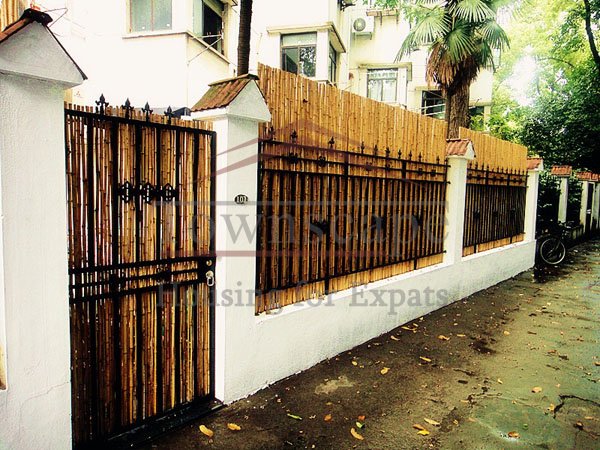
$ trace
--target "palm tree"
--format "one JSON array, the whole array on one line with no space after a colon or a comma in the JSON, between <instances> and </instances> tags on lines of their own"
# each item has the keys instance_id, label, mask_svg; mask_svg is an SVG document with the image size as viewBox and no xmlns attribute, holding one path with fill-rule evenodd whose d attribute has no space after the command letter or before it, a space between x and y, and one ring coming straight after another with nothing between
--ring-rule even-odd
<instances>
[{"instance_id":1,"label":"palm tree","mask_svg":"<svg viewBox=\"0 0 600 450\"><path fill-rule=\"evenodd\" d=\"M498 9L511 1L504 0L414 0L406 2L398 0L409 21L413 25L402 45L397 57L398 61L412 51L425 45L429 46L429 56L427 64L427 81L439 84L446 99L446 120L448 124L448 138L455 138L459 136L459 127L469 127L469 88L482 68L494 66L494 50L502 50L508 47L509 40L505 32L496 21Z\"/></svg>"},{"instance_id":2,"label":"palm tree","mask_svg":"<svg viewBox=\"0 0 600 450\"><path fill-rule=\"evenodd\" d=\"M237 76L248 74L249 70L250 47L251 31L252 7L253 0L241 0L240 9L239 37L238 40L238 63Z\"/></svg>"}]
</instances>

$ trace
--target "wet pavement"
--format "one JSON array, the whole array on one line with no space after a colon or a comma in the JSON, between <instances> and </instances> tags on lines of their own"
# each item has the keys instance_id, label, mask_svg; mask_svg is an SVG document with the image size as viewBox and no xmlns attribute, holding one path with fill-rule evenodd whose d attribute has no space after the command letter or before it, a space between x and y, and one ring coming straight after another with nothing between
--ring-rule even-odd
<instances>
[{"instance_id":1,"label":"wet pavement","mask_svg":"<svg viewBox=\"0 0 600 450\"><path fill-rule=\"evenodd\" d=\"M524 448L600 450L600 239L573 248L560 268L547 271L530 271L410 323L272 386L144 446L148 449L291 449L295 448L348 449L499 449ZM202 424L215 434L209 438L198 429ZM241 430L230 430L227 424L236 424Z\"/></svg>"}]
</instances>

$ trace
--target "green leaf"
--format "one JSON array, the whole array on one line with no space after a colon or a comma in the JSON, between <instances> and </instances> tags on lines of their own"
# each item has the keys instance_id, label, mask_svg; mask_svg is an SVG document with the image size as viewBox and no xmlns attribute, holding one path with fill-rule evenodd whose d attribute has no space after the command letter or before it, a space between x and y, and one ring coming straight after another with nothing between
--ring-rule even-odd
<instances>
[{"instance_id":1,"label":"green leaf","mask_svg":"<svg viewBox=\"0 0 600 450\"><path fill-rule=\"evenodd\" d=\"M459 19L461 19L473 23L482 22L488 19L495 18L495 12L482 0L460 0L456 2L450 3L448 7L452 15Z\"/></svg>"},{"instance_id":2,"label":"green leaf","mask_svg":"<svg viewBox=\"0 0 600 450\"><path fill-rule=\"evenodd\" d=\"M360 429L364 428L365 425L363 425L365 424L358 421L356 422L355 423L357 428Z\"/></svg>"},{"instance_id":3,"label":"green leaf","mask_svg":"<svg viewBox=\"0 0 600 450\"><path fill-rule=\"evenodd\" d=\"M303 420L301 416L296 415L288 413L287 412L287 416L295 420L301 420L299 421Z\"/></svg>"}]
</instances>

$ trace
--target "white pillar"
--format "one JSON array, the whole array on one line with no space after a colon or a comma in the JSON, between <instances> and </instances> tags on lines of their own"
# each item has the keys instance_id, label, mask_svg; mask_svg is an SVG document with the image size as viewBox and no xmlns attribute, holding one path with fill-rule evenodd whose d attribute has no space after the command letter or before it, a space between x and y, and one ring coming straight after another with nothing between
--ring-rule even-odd
<instances>
[{"instance_id":1,"label":"white pillar","mask_svg":"<svg viewBox=\"0 0 600 450\"><path fill-rule=\"evenodd\" d=\"M69 317L67 218L64 125L64 90L82 83L84 76L52 35L47 25L50 17L43 13L27 10L29 21L22 20L22 27L14 28L9 38L0 41L0 375L3 379L0 388L0 449L68 449L72 447L71 422L70 324Z\"/></svg>"},{"instance_id":2,"label":"white pillar","mask_svg":"<svg viewBox=\"0 0 600 450\"><path fill-rule=\"evenodd\" d=\"M562 222L562 223L566 222L567 218L568 194L569 188L568 184L569 178L567 177L560 177L560 192L558 212L558 222Z\"/></svg>"},{"instance_id":3,"label":"white pillar","mask_svg":"<svg viewBox=\"0 0 600 450\"><path fill-rule=\"evenodd\" d=\"M217 132L216 193L216 246L217 258L215 270L216 313L215 322L215 394L218 399L226 403L243 395L237 387L244 386L245 365L233 357L251 334L255 325L256 247L257 212L258 124L270 120L270 114L256 83L252 80L228 107L193 113L192 118L213 121L213 129ZM235 202L237 196L245 196L248 200L241 205ZM236 386L237 391L232 391L231 386ZM247 380L248 385L252 385L252 380Z\"/></svg>"},{"instance_id":4,"label":"white pillar","mask_svg":"<svg viewBox=\"0 0 600 450\"><path fill-rule=\"evenodd\" d=\"M594 188L593 193L592 216L592 222L595 230L600 228L600 182L596 182L592 185Z\"/></svg>"},{"instance_id":5,"label":"white pillar","mask_svg":"<svg viewBox=\"0 0 600 450\"><path fill-rule=\"evenodd\" d=\"M589 191L590 184L586 181L582 181L582 189L580 203L580 208L579 221L583 226L583 230L585 234L588 230L587 223L587 219L588 213L587 215L588 207L587 209L589 195L591 195Z\"/></svg>"},{"instance_id":6,"label":"white pillar","mask_svg":"<svg viewBox=\"0 0 600 450\"><path fill-rule=\"evenodd\" d=\"M448 183L446 193L445 221L446 233L444 237L444 263L453 264L462 260L463 250L464 220L467 176L467 167L468 161L474 159L473 146L469 144L471 150L462 155L456 155L448 156L448 166L447 177Z\"/></svg>"},{"instance_id":7,"label":"white pillar","mask_svg":"<svg viewBox=\"0 0 600 450\"><path fill-rule=\"evenodd\" d=\"M526 201L524 231L525 235L524 242L533 242L536 238L536 225L538 201L539 185L539 175L543 167L541 162L537 168L528 171Z\"/></svg>"}]
</instances>

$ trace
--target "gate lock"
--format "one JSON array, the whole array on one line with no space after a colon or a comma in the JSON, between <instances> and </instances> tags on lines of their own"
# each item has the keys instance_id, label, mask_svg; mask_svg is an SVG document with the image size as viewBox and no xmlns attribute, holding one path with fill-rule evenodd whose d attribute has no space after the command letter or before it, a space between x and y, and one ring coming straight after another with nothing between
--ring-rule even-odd
<instances>
[{"instance_id":1,"label":"gate lock","mask_svg":"<svg viewBox=\"0 0 600 450\"><path fill-rule=\"evenodd\" d=\"M210 270L206 272L206 280L207 286L211 287L214 286L215 282L215 275L213 271L211 270Z\"/></svg>"}]
</instances>

